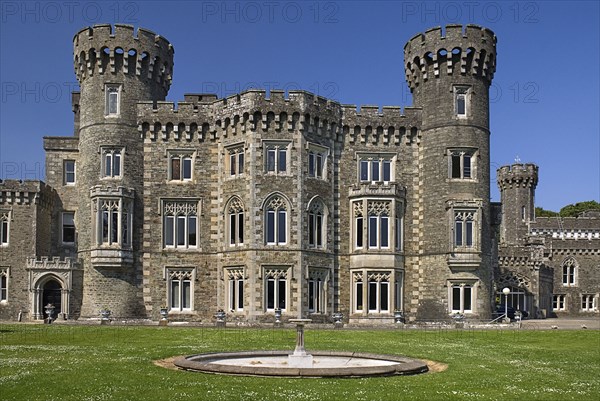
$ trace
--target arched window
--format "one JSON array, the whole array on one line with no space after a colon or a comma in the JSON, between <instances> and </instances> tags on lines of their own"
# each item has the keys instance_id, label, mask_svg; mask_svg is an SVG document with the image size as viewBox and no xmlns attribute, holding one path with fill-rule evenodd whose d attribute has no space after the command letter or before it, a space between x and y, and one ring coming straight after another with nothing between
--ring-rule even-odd
<instances>
[{"instance_id":1,"label":"arched window","mask_svg":"<svg viewBox=\"0 0 600 401\"><path fill-rule=\"evenodd\" d=\"M286 202L282 196L274 195L267 203L265 210L265 241L267 245L283 245L287 243L287 213L288 207Z\"/></svg>"},{"instance_id":2,"label":"arched window","mask_svg":"<svg viewBox=\"0 0 600 401\"><path fill-rule=\"evenodd\" d=\"M563 286L575 286L577 282L577 261L573 258L569 258L564 261L562 265L563 271Z\"/></svg>"},{"instance_id":3,"label":"arched window","mask_svg":"<svg viewBox=\"0 0 600 401\"><path fill-rule=\"evenodd\" d=\"M227 222L229 245L232 246L243 245L244 241L244 205L240 198L234 197L228 202L227 213Z\"/></svg>"}]
</instances>

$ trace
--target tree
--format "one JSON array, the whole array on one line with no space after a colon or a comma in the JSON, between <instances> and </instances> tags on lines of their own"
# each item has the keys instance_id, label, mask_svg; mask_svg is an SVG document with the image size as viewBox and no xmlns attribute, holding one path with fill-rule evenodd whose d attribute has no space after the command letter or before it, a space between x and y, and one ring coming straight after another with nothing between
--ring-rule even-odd
<instances>
[{"instance_id":1,"label":"tree","mask_svg":"<svg viewBox=\"0 0 600 401\"><path fill-rule=\"evenodd\" d=\"M577 217L581 213L587 210L600 210L600 203L593 201L586 201L568 205L562 208L559 213L561 217Z\"/></svg>"},{"instance_id":2,"label":"tree","mask_svg":"<svg viewBox=\"0 0 600 401\"><path fill-rule=\"evenodd\" d=\"M559 213L550 210L546 210L541 207L536 207L535 210L535 216L538 217L554 217L559 215Z\"/></svg>"}]
</instances>

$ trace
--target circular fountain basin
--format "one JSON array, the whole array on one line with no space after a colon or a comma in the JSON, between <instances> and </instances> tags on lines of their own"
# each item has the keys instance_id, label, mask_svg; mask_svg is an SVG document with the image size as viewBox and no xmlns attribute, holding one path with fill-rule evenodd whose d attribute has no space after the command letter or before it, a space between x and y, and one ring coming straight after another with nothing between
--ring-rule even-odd
<instances>
[{"instance_id":1,"label":"circular fountain basin","mask_svg":"<svg viewBox=\"0 0 600 401\"><path fill-rule=\"evenodd\" d=\"M367 353L320 351L310 351L313 358L312 367L289 367L288 362L289 351L245 351L247 352L216 353L192 355L178 358L173 363L178 367L186 370L213 373L254 376L311 377L359 377L397 375L407 375L428 372L427 364L422 361L397 355L383 355Z\"/></svg>"}]
</instances>

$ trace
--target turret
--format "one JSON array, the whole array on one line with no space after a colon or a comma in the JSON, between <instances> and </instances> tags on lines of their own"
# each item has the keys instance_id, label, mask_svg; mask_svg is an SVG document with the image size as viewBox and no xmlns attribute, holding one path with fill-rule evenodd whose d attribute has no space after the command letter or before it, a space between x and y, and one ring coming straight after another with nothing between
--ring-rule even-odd
<instances>
[{"instance_id":1,"label":"turret","mask_svg":"<svg viewBox=\"0 0 600 401\"><path fill-rule=\"evenodd\" d=\"M469 299L478 307L472 312L487 318L490 308L491 260L491 246L489 164L489 88L495 70L496 48L496 36L489 29L472 25L449 25L443 30L439 26L413 37L404 47L406 79L413 96L414 106L422 109L421 138L418 161L419 183L418 207L420 217L419 242L419 266L425 266L423 280L430 286L435 286L439 294L446 292L449 281L457 291L466 288L477 283L477 299ZM463 309L455 297L442 306L448 312ZM417 316L428 313L424 306ZM438 300L424 300L423 305Z\"/></svg>"},{"instance_id":2,"label":"turret","mask_svg":"<svg viewBox=\"0 0 600 401\"><path fill-rule=\"evenodd\" d=\"M413 37L404 47L406 74L406 80L413 95L414 105L418 107L427 107L431 112L424 114L423 128L453 122L465 122L469 120L472 124L488 128L489 124L489 101L488 90L494 75L496 64L496 38L492 30L474 25L467 25L465 29L460 25L448 25L443 35L441 27L433 28Z\"/></svg>"},{"instance_id":3,"label":"turret","mask_svg":"<svg viewBox=\"0 0 600 401\"><path fill-rule=\"evenodd\" d=\"M497 183L501 193L502 212L501 233L501 238L500 240L502 244L524 244L525 237L528 232L529 223L535 219L535 205L534 201L535 191L538 181L538 166L534 164L523 164L517 163L510 166L502 166L497 171Z\"/></svg>"},{"instance_id":4,"label":"turret","mask_svg":"<svg viewBox=\"0 0 600 401\"><path fill-rule=\"evenodd\" d=\"M80 30L74 37L74 67L81 89L78 101L79 139L79 152L81 156L77 168L78 208L76 223L79 227L91 227L92 229L79 231L78 246L84 269L84 287L82 316L94 316L101 307L110 307L117 318L143 314L143 295L139 287L139 279L142 275L141 261L143 168L143 144L137 129L137 103L141 101L164 101L171 83L174 49L166 39L140 27L136 33L130 25L98 25Z\"/></svg>"}]
</instances>

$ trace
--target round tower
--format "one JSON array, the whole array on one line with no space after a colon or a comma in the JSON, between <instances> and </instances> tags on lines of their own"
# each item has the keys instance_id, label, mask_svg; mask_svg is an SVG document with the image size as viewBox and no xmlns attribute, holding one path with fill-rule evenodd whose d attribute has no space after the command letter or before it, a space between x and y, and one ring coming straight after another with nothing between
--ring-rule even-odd
<instances>
[{"instance_id":1,"label":"round tower","mask_svg":"<svg viewBox=\"0 0 600 401\"><path fill-rule=\"evenodd\" d=\"M502 215L500 243L509 245L524 244L524 239L528 232L529 222L533 221L535 217L535 205L534 201L535 191L538 181L538 166L534 164L523 164L517 163L510 166L502 166L497 171L497 183L501 193Z\"/></svg>"},{"instance_id":2,"label":"round tower","mask_svg":"<svg viewBox=\"0 0 600 401\"><path fill-rule=\"evenodd\" d=\"M79 142L80 161L77 167L78 207L76 222L78 229L78 247L84 268L84 282L82 316L97 316L99 308L109 307L115 317L144 316L141 284L142 270L140 257L143 219L142 195L143 187L143 144L137 129L137 101L160 101L165 99L171 82L174 50L169 41L150 31L140 28L135 33L133 27L128 25L96 25L81 30L74 37L74 67L81 88Z\"/></svg>"},{"instance_id":3,"label":"round tower","mask_svg":"<svg viewBox=\"0 0 600 401\"><path fill-rule=\"evenodd\" d=\"M423 294L419 307L414 306L414 313L429 318L444 317L444 313L466 312L484 317L490 314L491 254L489 145L489 89L495 69L496 51L496 36L488 29L473 25L448 25L443 33L441 26L412 37L404 47L406 79L413 96L414 106L422 109L418 163L419 173L417 201L418 205L419 249L418 265L420 280L424 281L413 289Z\"/></svg>"}]
</instances>

